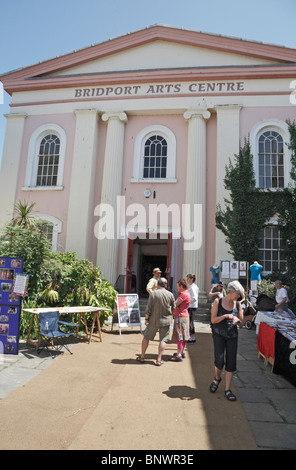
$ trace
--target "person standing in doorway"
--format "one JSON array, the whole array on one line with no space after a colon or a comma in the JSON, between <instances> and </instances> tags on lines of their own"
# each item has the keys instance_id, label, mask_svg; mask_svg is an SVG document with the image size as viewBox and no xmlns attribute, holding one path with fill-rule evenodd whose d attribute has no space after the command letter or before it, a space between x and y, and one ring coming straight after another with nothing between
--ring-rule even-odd
<instances>
[{"instance_id":1,"label":"person standing in doorway","mask_svg":"<svg viewBox=\"0 0 296 470\"><path fill-rule=\"evenodd\" d=\"M149 281L146 287L146 289L149 294L150 295L153 291L157 289L157 283L160 278L162 272L161 271L159 268L154 268L153 271L153 276Z\"/></svg>"},{"instance_id":2,"label":"person standing in doorway","mask_svg":"<svg viewBox=\"0 0 296 470\"><path fill-rule=\"evenodd\" d=\"M190 337L187 343L192 344L196 342L194 320L195 316L198 306L198 299L199 289L195 282L197 277L193 274L187 274L186 281L187 279L188 288L190 295L190 304L188 310L189 315L189 319Z\"/></svg>"}]
</instances>

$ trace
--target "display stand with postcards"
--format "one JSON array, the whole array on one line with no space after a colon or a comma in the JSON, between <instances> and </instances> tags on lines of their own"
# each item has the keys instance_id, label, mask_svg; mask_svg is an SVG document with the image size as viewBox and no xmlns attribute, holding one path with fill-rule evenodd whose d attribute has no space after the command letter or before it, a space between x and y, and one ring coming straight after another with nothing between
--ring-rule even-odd
<instances>
[{"instance_id":1,"label":"display stand with postcards","mask_svg":"<svg viewBox=\"0 0 296 470\"><path fill-rule=\"evenodd\" d=\"M20 258L0 257L0 352L6 354L18 354L19 336L19 327L22 297L26 296L29 276L22 273L22 268L23 260Z\"/></svg>"}]
</instances>

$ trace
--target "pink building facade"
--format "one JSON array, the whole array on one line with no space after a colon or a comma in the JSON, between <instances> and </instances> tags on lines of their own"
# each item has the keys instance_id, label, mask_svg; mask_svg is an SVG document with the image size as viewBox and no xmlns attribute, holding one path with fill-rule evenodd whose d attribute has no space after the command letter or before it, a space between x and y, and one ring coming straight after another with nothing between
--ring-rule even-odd
<instances>
[{"instance_id":1,"label":"pink building facade","mask_svg":"<svg viewBox=\"0 0 296 470\"><path fill-rule=\"evenodd\" d=\"M53 249L75 251L80 258L88 258L100 267L104 276L114 283L122 278L124 290L136 289L140 293L145 290L146 281L155 266L159 266L174 281L190 272L196 274L201 293L209 289L211 277L209 267L230 256L223 234L215 228L216 204L223 204L227 195L224 185L225 165L239 150L246 137L250 138L257 184L261 188L280 188L289 185L290 155L287 145L289 138L286 119L296 119L293 81L296 77L296 50L283 47L160 26L154 26L75 52L1 76L5 91L12 95L11 110L7 116L7 126L0 177L0 191L7 204L0 209L0 225L6 223L11 206L20 199L35 203L36 216L53 224ZM277 165L270 162L267 145L277 145ZM271 177L275 170L278 176L276 181Z\"/></svg>"}]
</instances>

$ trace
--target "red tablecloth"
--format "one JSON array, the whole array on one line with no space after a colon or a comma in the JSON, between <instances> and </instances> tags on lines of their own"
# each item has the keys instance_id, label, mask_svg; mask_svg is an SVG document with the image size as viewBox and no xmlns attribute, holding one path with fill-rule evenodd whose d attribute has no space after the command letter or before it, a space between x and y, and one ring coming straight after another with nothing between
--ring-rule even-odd
<instances>
[{"instance_id":1,"label":"red tablecloth","mask_svg":"<svg viewBox=\"0 0 296 470\"><path fill-rule=\"evenodd\" d=\"M270 357L274 358L275 356L275 329L263 322L261 322L259 327L259 331L257 345L258 351L264 355L264 357L268 358Z\"/></svg>"}]
</instances>

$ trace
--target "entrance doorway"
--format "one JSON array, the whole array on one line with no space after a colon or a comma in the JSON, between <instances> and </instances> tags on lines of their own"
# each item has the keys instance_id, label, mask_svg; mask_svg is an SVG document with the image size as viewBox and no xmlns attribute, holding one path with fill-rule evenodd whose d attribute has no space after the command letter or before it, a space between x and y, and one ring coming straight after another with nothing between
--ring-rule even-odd
<instances>
[{"instance_id":1,"label":"entrance doorway","mask_svg":"<svg viewBox=\"0 0 296 470\"><path fill-rule=\"evenodd\" d=\"M135 281L135 290L139 295L143 295L147 294L146 287L149 280L153 276L152 272L155 267L158 267L162 272L162 276L168 280L168 286L170 287L171 282L172 248L172 236L170 232L165 238L159 234L154 238L150 238L148 233L145 238L137 238L135 239L129 238L127 244L126 273L125 292L131 292L133 282L133 278Z\"/></svg>"}]
</instances>

